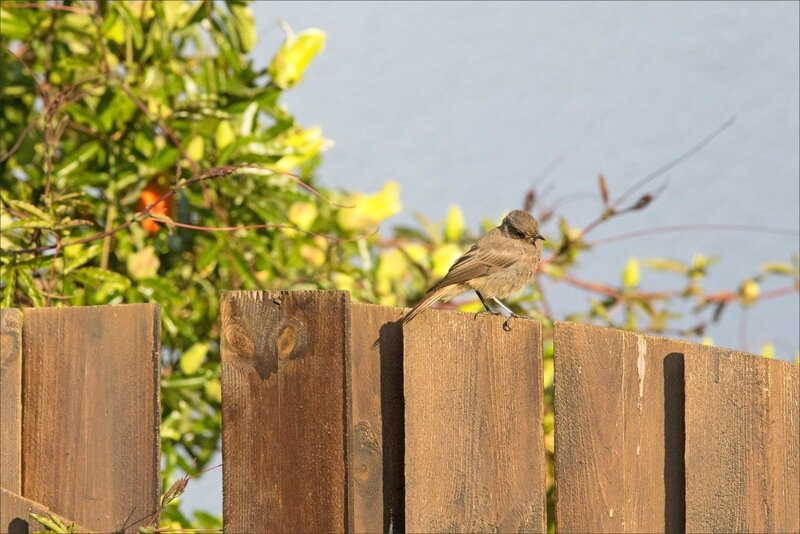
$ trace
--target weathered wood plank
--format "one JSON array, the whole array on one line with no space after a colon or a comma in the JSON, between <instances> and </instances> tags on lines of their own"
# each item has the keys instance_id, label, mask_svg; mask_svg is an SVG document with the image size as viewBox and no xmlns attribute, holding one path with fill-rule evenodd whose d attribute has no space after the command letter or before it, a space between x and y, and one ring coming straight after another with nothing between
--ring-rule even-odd
<instances>
[{"instance_id":1,"label":"weathered wood plank","mask_svg":"<svg viewBox=\"0 0 800 534\"><path fill-rule=\"evenodd\" d=\"M538 532L546 530L545 481L545 455L542 427L543 392L541 358L541 325L533 320L514 319L510 333L502 329L504 318L431 310L406 326L403 333L404 345L406 528L408 532Z\"/></svg>"},{"instance_id":2,"label":"weathered wood plank","mask_svg":"<svg viewBox=\"0 0 800 534\"><path fill-rule=\"evenodd\" d=\"M555 362L555 436L556 526L558 532L680 532L683 528L683 357L681 350L688 344L629 332L557 321L554 334Z\"/></svg>"},{"instance_id":3,"label":"weathered wood plank","mask_svg":"<svg viewBox=\"0 0 800 534\"><path fill-rule=\"evenodd\" d=\"M222 294L221 335L223 408L223 512L226 530L233 532L340 532L346 529L347 483L345 461L345 430L346 426L345 373L349 340L350 303L346 291L249 292L226 292Z\"/></svg>"},{"instance_id":4,"label":"weathered wood plank","mask_svg":"<svg viewBox=\"0 0 800 534\"><path fill-rule=\"evenodd\" d=\"M355 533L404 532L404 437L402 328L396 322L403 314L403 309L351 303L351 347L348 371L348 387L350 403L348 454L350 514L349 531Z\"/></svg>"},{"instance_id":5,"label":"weathered wood plank","mask_svg":"<svg viewBox=\"0 0 800 534\"><path fill-rule=\"evenodd\" d=\"M22 391L21 315L19 309L0 309L0 443L0 486L16 493L20 493L22 488L21 470L22 456L21 458Z\"/></svg>"},{"instance_id":6,"label":"weathered wood plank","mask_svg":"<svg viewBox=\"0 0 800 534\"><path fill-rule=\"evenodd\" d=\"M159 495L159 423L160 308L152 304L135 304L122 306L24 309L23 352L24 369L23 418L23 495L72 520L100 532L131 531L149 522L157 510Z\"/></svg>"},{"instance_id":7,"label":"weathered wood plank","mask_svg":"<svg viewBox=\"0 0 800 534\"><path fill-rule=\"evenodd\" d=\"M45 531L46 527L30 516L31 513L48 517L52 512L40 504L25 498L4 488L0 488L0 532L11 534L26 534ZM92 531L75 523L70 519L62 517L68 525L73 522L74 533L87 533Z\"/></svg>"},{"instance_id":8,"label":"weathered wood plank","mask_svg":"<svg viewBox=\"0 0 800 534\"><path fill-rule=\"evenodd\" d=\"M800 532L800 390L799 369L796 364L772 360L730 350L705 347L703 351L686 358L686 532Z\"/></svg>"}]
</instances>

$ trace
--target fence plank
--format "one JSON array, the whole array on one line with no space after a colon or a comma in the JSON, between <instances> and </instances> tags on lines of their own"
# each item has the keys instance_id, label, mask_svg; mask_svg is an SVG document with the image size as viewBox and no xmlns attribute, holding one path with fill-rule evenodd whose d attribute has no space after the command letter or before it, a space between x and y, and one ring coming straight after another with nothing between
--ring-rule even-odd
<instances>
[{"instance_id":1,"label":"fence plank","mask_svg":"<svg viewBox=\"0 0 800 534\"><path fill-rule=\"evenodd\" d=\"M226 530L233 532L339 532L345 530L347 491L345 463L345 363L347 359L350 310L348 294L342 291L248 292L223 292L222 299L222 333L221 338L223 405L223 512Z\"/></svg>"},{"instance_id":2,"label":"fence plank","mask_svg":"<svg viewBox=\"0 0 800 534\"><path fill-rule=\"evenodd\" d=\"M21 453L22 395L21 316L18 309L0 309L0 440L3 444L0 448L0 486L16 493L20 493L22 488L21 475Z\"/></svg>"},{"instance_id":3,"label":"fence plank","mask_svg":"<svg viewBox=\"0 0 800 534\"><path fill-rule=\"evenodd\" d=\"M29 515L33 513L47 517L51 514L50 510L38 503L25 498L4 488L0 488L0 532L11 534L28 534L32 532L45 532L47 528ZM73 533L87 533L91 530L74 523L66 518L62 518L68 524L73 523Z\"/></svg>"},{"instance_id":4,"label":"fence plank","mask_svg":"<svg viewBox=\"0 0 800 534\"><path fill-rule=\"evenodd\" d=\"M574 323L556 322L554 336L555 358L555 436L556 526L558 532L680 532L683 528L683 356L679 351L687 345L680 342Z\"/></svg>"},{"instance_id":5,"label":"fence plank","mask_svg":"<svg viewBox=\"0 0 800 534\"><path fill-rule=\"evenodd\" d=\"M800 410L798 366L792 363L771 360L729 350L708 348L702 353L686 358L686 532L732 531L741 532L800 532Z\"/></svg>"},{"instance_id":6,"label":"fence plank","mask_svg":"<svg viewBox=\"0 0 800 534\"><path fill-rule=\"evenodd\" d=\"M541 325L533 320L514 319L511 332L503 332L504 318L431 310L404 328L404 337L406 523L408 532L449 532L454 531L531 532L544 531L546 527L545 484L545 456L542 427L543 390L541 360Z\"/></svg>"},{"instance_id":7,"label":"fence plank","mask_svg":"<svg viewBox=\"0 0 800 534\"><path fill-rule=\"evenodd\" d=\"M148 523L156 512L159 498L159 396L160 308L152 303L122 306L31 309L24 310L23 351L24 370L23 431L23 495L67 518L101 532L130 531Z\"/></svg>"},{"instance_id":8,"label":"fence plank","mask_svg":"<svg viewBox=\"0 0 800 534\"><path fill-rule=\"evenodd\" d=\"M351 303L351 347L348 371L348 387L350 403L348 454L350 512L349 531L356 533L385 532L404 532L404 472L403 347L401 326L395 322L402 316L402 309Z\"/></svg>"}]
</instances>

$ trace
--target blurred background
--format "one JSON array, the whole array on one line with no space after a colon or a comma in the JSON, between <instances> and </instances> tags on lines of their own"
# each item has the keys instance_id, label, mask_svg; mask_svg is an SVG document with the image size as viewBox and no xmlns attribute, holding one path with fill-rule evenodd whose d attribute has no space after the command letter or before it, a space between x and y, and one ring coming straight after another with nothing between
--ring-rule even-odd
<instances>
[{"instance_id":1,"label":"blurred background","mask_svg":"<svg viewBox=\"0 0 800 534\"><path fill-rule=\"evenodd\" d=\"M415 212L435 221L444 218L453 203L463 208L467 225L477 230L482 219L498 220L508 210L520 207L530 186L552 187L547 200L561 199L573 225L585 225L603 211L598 192L598 173L605 175L612 198L692 147L733 116L736 121L702 150L667 173L668 186L647 210L616 219L596 230L595 240L641 229L688 225L719 224L777 228L796 233L778 234L749 230L683 230L605 244L592 252L591 263L581 263L576 271L590 278L615 278L630 256L690 260L698 252L721 258L710 281L721 290L735 285L767 259L790 261L798 246L800 179L800 65L797 2L612 3L430 2L257 2L253 6L259 40L254 50L256 61L266 66L285 36L277 24L281 19L297 30L315 26L328 33L326 48L306 73L306 81L284 98L303 125L319 124L334 143L317 173L326 186L375 192L389 179L400 183L403 212L383 223L382 233L394 224L412 224ZM745 324L730 318L708 332L716 344L758 352L769 339L786 358L798 349L798 325L798 301L794 294L752 310ZM188 487L183 507L221 510L221 474L216 469ZM560 285L550 298L554 311L564 311L585 295ZM647 271L644 281L657 290L661 275ZM544 235L557 231L552 221Z\"/></svg>"}]
</instances>

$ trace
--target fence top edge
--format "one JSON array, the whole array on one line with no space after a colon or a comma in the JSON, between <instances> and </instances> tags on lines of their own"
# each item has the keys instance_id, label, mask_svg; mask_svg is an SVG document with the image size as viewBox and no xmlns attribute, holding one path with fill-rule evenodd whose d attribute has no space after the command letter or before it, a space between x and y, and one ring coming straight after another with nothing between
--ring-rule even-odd
<instances>
[{"instance_id":1,"label":"fence top edge","mask_svg":"<svg viewBox=\"0 0 800 534\"><path fill-rule=\"evenodd\" d=\"M795 362L768 358L738 349L720 346L707 345L679 338L660 336L616 328L610 328L592 324L567 321L554 321L554 332L557 333L562 330L573 330L577 328L599 332L617 333L627 334L643 338L648 342L664 342L676 344L676 352L684 351L694 353L698 353L710 356L716 353L724 353L729 356L740 357L750 357L765 361L775 363L769 365L788 365L799 367Z\"/></svg>"},{"instance_id":2,"label":"fence top edge","mask_svg":"<svg viewBox=\"0 0 800 534\"><path fill-rule=\"evenodd\" d=\"M90 309L94 310L104 308L108 309L133 308L152 309L153 313L161 314L161 305L157 303L147 303L130 303L108 304L81 306L37 307L24 307L20 309L24 315L32 313L46 313L61 312L61 310L83 310ZM17 309L15 308L3 308L6 309Z\"/></svg>"}]
</instances>

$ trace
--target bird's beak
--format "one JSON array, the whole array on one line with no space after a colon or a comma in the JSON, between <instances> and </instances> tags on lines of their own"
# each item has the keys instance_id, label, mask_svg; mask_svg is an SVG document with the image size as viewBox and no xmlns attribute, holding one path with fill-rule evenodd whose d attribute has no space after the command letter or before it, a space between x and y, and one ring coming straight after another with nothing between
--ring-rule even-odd
<instances>
[{"instance_id":1,"label":"bird's beak","mask_svg":"<svg viewBox=\"0 0 800 534\"><path fill-rule=\"evenodd\" d=\"M542 235L538 234L537 233L534 237L535 240L540 240L544 241L546 240Z\"/></svg>"}]
</instances>

